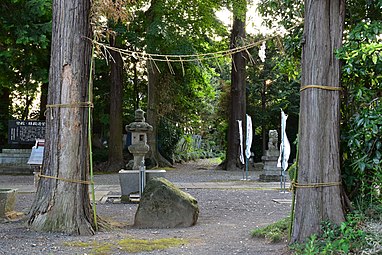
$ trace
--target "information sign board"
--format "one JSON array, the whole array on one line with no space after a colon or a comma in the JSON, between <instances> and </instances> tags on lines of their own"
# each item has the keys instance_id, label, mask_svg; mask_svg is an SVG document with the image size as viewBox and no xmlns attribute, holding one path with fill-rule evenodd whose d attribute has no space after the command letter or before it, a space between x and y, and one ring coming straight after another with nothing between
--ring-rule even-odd
<instances>
[{"instance_id":1,"label":"information sign board","mask_svg":"<svg viewBox=\"0 0 382 255\"><path fill-rule=\"evenodd\" d=\"M46 125L45 121L25 120L26 121L20 120L8 120L8 144L34 144L36 141L36 139L45 139L45 125Z\"/></svg>"}]
</instances>

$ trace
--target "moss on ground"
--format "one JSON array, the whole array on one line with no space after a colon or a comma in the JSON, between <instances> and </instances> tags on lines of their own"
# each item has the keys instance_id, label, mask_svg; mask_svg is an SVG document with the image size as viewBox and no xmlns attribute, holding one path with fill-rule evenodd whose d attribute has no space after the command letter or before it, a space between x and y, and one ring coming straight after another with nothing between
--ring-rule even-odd
<instances>
[{"instance_id":1,"label":"moss on ground","mask_svg":"<svg viewBox=\"0 0 382 255\"><path fill-rule=\"evenodd\" d=\"M124 239L119 241L118 244L121 249L122 250L131 253L135 253L147 251L160 250L168 249L168 248L180 246L180 245L185 244L185 240L184 239L174 238L167 238L163 239L152 240L132 239Z\"/></svg>"},{"instance_id":2,"label":"moss on ground","mask_svg":"<svg viewBox=\"0 0 382 255\"><path fill-rule=\"evenodd\" d=\"M268 240L273 243L279 242L287 238L288 236L288 232L290 224L291 217L289 216L276 222L265 227L256 229L251 232L252 236L255 237L264 238Z\"/></svg>"},{"instance_id":3,"label":"moss on ground","mask_svg":"<svg viewBox=\"0 0 382 255\"><path fill-rule=\"evenodd\" d=\"M67 246L73 247L90 248L90 254L97 255L104 255L113 254L113 251L124 251L130 253L148 252L156 250L162 250L183 245L189 242L185 239L175 238L169 238L149 240L129 238L119 240L115 241L105 241L101 242L99 241L85 242L77 241L73 242L69 242L63 243Z\"/></svg>"}]
</instances>

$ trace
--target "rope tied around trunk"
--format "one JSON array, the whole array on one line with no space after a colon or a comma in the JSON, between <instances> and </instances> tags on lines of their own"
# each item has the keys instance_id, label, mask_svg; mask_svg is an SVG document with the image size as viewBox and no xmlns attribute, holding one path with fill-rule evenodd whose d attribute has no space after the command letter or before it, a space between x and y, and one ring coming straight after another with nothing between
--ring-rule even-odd
<instances>
[{"instance_id":1,"label":"rope tied around trunk","mask_svg":"<svg viewBox=\"0 0 382 255\"><path fill-rule=\"evenodd\" d=\"M298 188L313 188L328 187L339 186L343 184L340 182L331 182L315 183L311 183L301 184L295 181L292 181L291 184L292 188L290 189L294 190Z\"/></svg>"},{"instance_id":2,"label":"rope tied around trunk","mask_svg":"<svg viewBox=\"0 0 382 255\"><path fill-rule=\"evenodd\" d=\"M94 108L94 104L92 102L88 101L86 102L78 102L63 104L48 104L46 105L46 109L44 113L44 116L46 116L46 114L49 109L58 108Z\"/></svg>"},{"instance_id":3,"label":"rope tied around trunk","mask_svg":"<svg viewBox=\"0 0 382 255\"><path fill-rule=\"evenodd\" d=\"M312 88L320 89L324 90L333 91L342 91L342 88L340 87L329 86L317 85L307 85L303 86L300 90L300 92L301 92L307 89Z\"/></svg>"},{"instance_id":4,"label":"rope tied around trunk","mask_svg":"<svg viewBox=\"0 0 382 255\"><path fill-rule=\"evenodd\" d=\"M50 176L41 174L36 175L40 178L54 179L67 182L74 183L75 183L88 185L95 184L89 181L81 180L77 180L62 178L54 176Z\"/></svg>"}]
</instances>

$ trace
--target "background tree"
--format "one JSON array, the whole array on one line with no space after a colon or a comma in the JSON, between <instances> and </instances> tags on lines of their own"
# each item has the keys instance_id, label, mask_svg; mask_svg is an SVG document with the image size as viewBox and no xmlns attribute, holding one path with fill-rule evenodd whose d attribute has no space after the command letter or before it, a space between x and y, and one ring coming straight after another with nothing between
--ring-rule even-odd
<instances>
[{"instance_id":1,"label":"background tree","mask_svg":"<svg viewBox=\"0 0 382 255\"><path fill-rule=\"evenodd\" d=\"M34 202L30 212L28 223L31 228L35 230L61 232L72 234L93 234L95 228L91 212L91 207L89 199L89 190L87 184L72 182L65 180L88 180L89 166L89 147L87 138L88 134L87 126L89 109L86 102L90 100L88 90L91 49L91 42L86 38L91 38L90 15L90 0L53 0L53 24L51 65L50 69L48 102L51 106L47 116L46 139L42 174L53 178L42 177L39 183Z\"/></svg>"},{"instance_id":2,"label":"background tree","mask_svg":"<svg viewBox=\"0 0 382 255\"><path fill-rule=\"evenodd\" d=\"M339 130L340 116L340 92L323 89L311 88L301 91L300 104L299 154L298 163L298 177L297 182L302 185L311 185L315 183L323 183L323 187L316 188L310 187L296 189L296 200L292 238L291 242L304 242L306 238L315 233L320 233L320 223L326 220L337 224L345 220L341 202L340 185L331 185L326 183L337 183L341 182L340 171ZM302 87L309 85L317 85L335 87L340 87L340 62L335 58L334 51L341 47L345 13L345 4L344 0L326 1L317 1L305 0L305 14L302 61L302 76L301 81Z\"/></svg>"},{"instance_id":3,"label":"background tree","mask_svg":"<svg viewBox=\"0 0 382 255\"><path fill-rule=\"evenodd\" d=\"M239 170L242 168L242 164L239 159L240 151L244 152L245 144L245 132L243 132L243 143L244 147L240 149L240 139L238 125L238 120L242 120L243 131L244 129L245 131L246 124L246 61L245 52L234 53L232 57L231 82L230 105L230 110L228 130L228 142L226 154L226 170ZM247 6L246 0L232 1L233 19L233 23L231 35L230 48L236 48L244 44L246 33L245 29Z\"/></svg>"},{"instance_id":4,"label":"background tree","mask_svg":"<svg viewBox=\"0 0 382 255\"><path fill-rule=\"evenodd\" d=\"M117 171L121 169L124 165L123 156L123 142L122 138L123 132L123 107L123 78L124 66L122 56L119 52L111 51L110 53L112 58L110 61L111 72L110 75L110 115L109 124L108 163L108 170L111 171L115 170ZM119 35L116 34L110 38L110 46L118 48L118 45L120 48L121 43L117 43Z\"/></svg>"}]
</instances>

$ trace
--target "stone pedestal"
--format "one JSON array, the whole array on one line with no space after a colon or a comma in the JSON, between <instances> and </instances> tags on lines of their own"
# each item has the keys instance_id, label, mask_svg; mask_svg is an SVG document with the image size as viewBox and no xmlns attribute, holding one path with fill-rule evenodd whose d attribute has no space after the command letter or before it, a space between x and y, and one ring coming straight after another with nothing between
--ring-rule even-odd
<instances>
[{"instance_id":1,"label":"stone pedestal","mask_svg":"<svg viewBox=\"0 0 382 255\"><path fill-rule=\"evenodd\" d=\"M130 197L131 194L138 193L139 189L139 170L120 170L119 173L119 177L121 189L121 202L123 203L127 203L131 202ZM154 178L158 178L162 177L165 178L166 170L146 170L145 172L146 176L146 180L147 182Z\"/></svg>"},{"instance_id":2,"label":"stone pedestal","mask_svg":"<svg viewBox=\"0 0 382 255\"><path fill-rule=\"evenodd\" d=\"M277 167L277 162L279 155L279 154L278 150L274 151L269 151L268 149L265 156L262 156L262 160L264 164L263 171L263 172L260 176L260 181L271 182L280 181L281 168Z\"/></svg>"}]
</instances>

